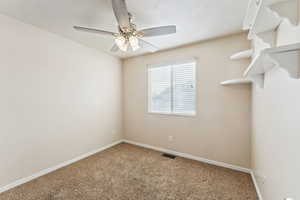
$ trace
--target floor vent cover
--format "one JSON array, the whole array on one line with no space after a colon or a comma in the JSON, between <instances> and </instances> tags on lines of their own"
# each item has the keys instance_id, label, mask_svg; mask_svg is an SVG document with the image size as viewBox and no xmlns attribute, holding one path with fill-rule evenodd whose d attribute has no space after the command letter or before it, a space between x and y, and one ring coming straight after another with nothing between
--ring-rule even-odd
<instances>
[{"instance_id":1,"label":"floor vent cover","mask_svg":"<svg viewBox=\"0 0 300 200\"><path fill-rule=\"evenodd\" d=\"M162 156L167 158L174 159L178 156L176 156L171 154L163 153Z\"/></svg>"}]
</instances>

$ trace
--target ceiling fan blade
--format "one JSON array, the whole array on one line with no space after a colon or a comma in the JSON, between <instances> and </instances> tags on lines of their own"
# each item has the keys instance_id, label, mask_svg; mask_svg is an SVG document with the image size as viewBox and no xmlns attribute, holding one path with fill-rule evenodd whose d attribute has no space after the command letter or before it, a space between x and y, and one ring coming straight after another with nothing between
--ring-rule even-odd
<instances>
[{"instance_id":1,"label":"ceiling fan blade","mask_svg":"<svg viewBox=\"0 0 300 200\"><path fill-rule=\"evenodd\" d=\"M78 26L74 26L74 29L79 31L83 31L86 32L99 34L107 36L107 35L112 36L116 35L117 34L112 32L101 30L91 28L87 28Z\"/></svg>"},{"instance_id":2,"label":"ceiling fan blade","mask_svg":"<svg viewBox=\"0 0 300 200\"><path fill-rule=\"evenodd\" d=\"M168 26L154 27L152 28L144 29L139 32L142 32L144 36L145 37L149 37L165 35L172 34L176 33L176 27L175 25L172 25Z\"/></svg>"},{"instance_id":3,"label":"ceiling fan blade","mask_svg":"<svg viewBox=\"0 0 300 200\"><path fill-rule=\"evenodd\" d=\"M130 25L130 18L125 1L126 0L112 0L112 5L115 16L121 29L124 27L129 27Z\"/></svg>"},{"instance_id":4,"label":"ceiling fan blade","mask_svg":"<svg viewBox=\"0 0 300 200\"><path fill-rule=\"evenodd\" d=\"M151 52L155 52L159 50L159 48L144 40L140 39L139 38L139 42L142 47L143 48Z\"/></svg>"},{"instance_id":5,"label":"ceiling fan blade","mask_svg":"<svg viewBox=\"0 0 300 200\"><path fill-rule=\"evenodd\" d=\"M110 51L112 52L116 52L120 49L119 48L116 44L114 44L111 49Z\"/></svg>"}]
</instances>

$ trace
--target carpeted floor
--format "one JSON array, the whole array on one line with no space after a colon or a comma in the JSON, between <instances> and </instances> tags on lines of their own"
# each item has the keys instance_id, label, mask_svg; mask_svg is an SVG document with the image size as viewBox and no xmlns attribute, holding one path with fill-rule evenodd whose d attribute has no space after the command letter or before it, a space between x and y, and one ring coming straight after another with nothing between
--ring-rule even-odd
<instances>
[{"instance_id":1,"label":"carpeted floor","mask_svg":"<svg viewBox=\"0 0 300 200\"><path fill-rule=\"evenodd\" d=\"M168 158L162 157L160 152L150 150L127 144L120 144L102 152L32 181L28 183L1 194L0 195L0 200L256 200L257 196L249 174L243 173L195 161L177 157L173 160Z\"/></svg>"}]
</instances>

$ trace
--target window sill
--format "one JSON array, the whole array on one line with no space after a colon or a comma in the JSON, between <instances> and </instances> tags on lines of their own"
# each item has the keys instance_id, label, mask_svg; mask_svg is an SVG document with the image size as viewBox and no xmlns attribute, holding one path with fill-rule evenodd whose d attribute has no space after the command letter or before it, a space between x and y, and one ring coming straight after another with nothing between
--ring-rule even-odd
<instances>
[{"instance_id":1,"label":"window sill","mask_svg":"<svg viewBox=\"0 0 300 200\"><path fill-rule=\"evenodd\" d=\"M190 113L192 114L185 113L187 114L174 113L170 113L156 112L148 112L148 114L155 115L160 115L171 116L186 117L196 117L196 113Z\"/></svg>"}]
</instances>

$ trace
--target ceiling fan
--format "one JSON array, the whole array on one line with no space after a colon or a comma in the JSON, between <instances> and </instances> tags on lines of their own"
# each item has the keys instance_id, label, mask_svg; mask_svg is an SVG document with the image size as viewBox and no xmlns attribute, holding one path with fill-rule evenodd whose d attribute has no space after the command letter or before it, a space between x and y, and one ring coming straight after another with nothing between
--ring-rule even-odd
<instances>
[{"instance_id":1,"label":"ceiling fan","mask_svg":"<svg viewBox=\"0 0 300 200\"><path fill-rule=\"evenodd\" d=\"M87 28L78 26L74 26L74 29L87 32L94 33L106 36L110 36L114 37L115 43L111 49L112 52L116 52L120 49L122 51L126 52L131 46L132 51L136 51L141 47L149 51L154 52L158 50L158 48L151 44L140 38L166 35L176 33L176 27L175 25L155 27L146 29L138 30L132 19L132 15L128 12L125 0L112 0L112 7L116 18L118 23L118 27L119 33L90 28Z\"/></svg>"}]
</instances>

